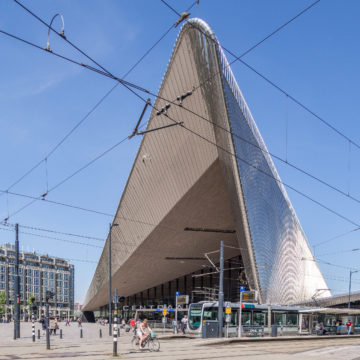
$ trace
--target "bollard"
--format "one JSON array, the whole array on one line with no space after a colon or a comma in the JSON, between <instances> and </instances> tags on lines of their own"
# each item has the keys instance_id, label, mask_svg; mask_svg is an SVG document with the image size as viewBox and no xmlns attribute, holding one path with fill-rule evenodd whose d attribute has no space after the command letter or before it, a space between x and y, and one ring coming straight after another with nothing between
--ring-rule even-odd
<instances>
[{"instance_id":1,"label":"bollard","mask_svg":"<svg viewBox=\"0 0 360 360\"><path fill-rule=\"evenodd\" d=\"M40 329L38 329L38 339L40 339Z\"/></svg>"},{"instance_id":2,"label":"bollard","mask_svg":"<svg viewBox=\"0 0 360 360\"><path fill-rule=\"evenodd\" d=\"M32 313L32 341L35 342L35 325L34 320L34 316Z\"/></svg>"},{"instance_id":3,"label":"bollard","mask_svg":"<svg viewBox=\"0 0 360 360\"><path fill-rule=\"evenodd\" d=\"M84 330L80 329L80 338L83 338L83 331Z\"/></svg>"},{"instance_id":4,"label":"bollard","mask_svg":"<svg viewBox=\"0 0 360 360\"><path fill-rule=\"evenodd\" d=\"M120 337L120 329L118 326L117 331L117 336Z\"/></svg>"},{"instance_id":5,"label":"bollard","mask_svg":"<svg viewBox=\"0 0 360 360\"><path fill-rule=\"evenodd\" d=\"M102 329L99 329L99 337L102 338Z\"/></svg>"},{"instance_id":6,"label":"bollard","mask_svg":"<svg viewBox=\"0 0 360 360\"><path fill-rule=\"evenodd\" d=\"M114 357L117 356L117 333L118 335L116 320L116 316L114 320L115 321L114 325L113 338L113 355Z\"/></svg>"},{"instance_id":7,"label":"bollard","mask_svg":"<svg viewBox=\"0 0 360 360\"><path fill-rule=\"evenodd\" d=\"M62 329L60 329L60 339L62 339Z\"/></svg>"}]
</instances>

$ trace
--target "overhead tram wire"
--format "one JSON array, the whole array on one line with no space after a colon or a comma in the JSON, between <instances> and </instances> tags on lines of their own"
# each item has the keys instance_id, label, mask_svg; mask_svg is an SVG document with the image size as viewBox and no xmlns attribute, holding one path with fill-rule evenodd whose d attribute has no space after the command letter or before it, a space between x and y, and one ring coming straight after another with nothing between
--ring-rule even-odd
<instances>
[{"instance_id":1,"label":"overhead tram wire","mask_svg":"<svg viewBox=\"0 0 360 360\"><path fill-rule=\"evenodd\" d=\"M11 189L25 178L31 173L56 151L69 136L90 116L105 99L107 97L111 94L119 84L119 81L113 86L109 90L95 105L70 131L66 134L44 158L37 163L9 186L6 191L12 190ZM135 69L154 48L163 40L174 27L172 24L171 27L150 47L134 64L122 77L122 81ZM15 2L28 11L40 21L44 23L41 19L34 14L19 2ZM189 11L196 3L195 1L186 11ZM5 193L0 193L0 198L3 194Z\"/></svg>"},{"instance_id":2,"label":"overhead tram wire","mask_svg":"<svg viewBox=\"0 0 360 360\"><path fill-rule=\"evenodd\" d=\"M80 121L76 123L74 127L52 148L50 152L49 152L38 162L15 181L7 188L7 191L11 190L13 187L19 183L30 174L44 162L48 160L48 159L66 140L92 113L97 109L100 105L113 91L119 84L120 83L116 83L113 87L111 87L109 91L107 91L103 97L88 111L84 117L82 117ZM2 193L0 195L1 196L4 194Z\"/></svg>"},{"instance_id":3,"label":"overhead tram wire","mask_svg":"<svg viewBox=\"0 0 360 360\"><path fill-rule=\"evenodd\" d=\"M21 223L21 228L32 230L57 234L69 236L73 237L86 238L84 239L94 240L98 241L105 242L105 239L97 237L87 235L77 234L50 229L42 228L43 227L30 226L22 224ZM5 226L12 227L10 228L15 228L15 224L13 224L7 223L6 225L0 223L0 225Z\"/></svg>"},{"instance_id":4,"label":"overhead tram wire","mask_svg":"<svg viewBox=\"0 0 360 360\"><path fill-rule=\"evenodd\" d=\"M105 74L98 70L88 66L85 67L104 75L108 76L108 75L109 74ZM144 92L150 93L150 92L143 88L136 86L131 86L141 91L146 91ZM129 87L124 84L122 84L126 87L131 91L137 96L140 98L141 98L133 89L129 89ZM120 79L117 78L113 76L109 76L110 77L114 78L114 79L119 81ZM43 50L41 47L34 45L37 47ZM160 98L160 97L153 94L152 95ZM292 188L295 192L296 190L297 189ZM304 195L306 195L298 191L296 192L298 192ZM339 215L342 217L341 215L335 212L333 212ZM285 185L290 188L289 185ZM27 43L30 43L26 41L24 41ZM72 62L77 63L75 62L71 60ZM329 210L329 208L325 207L326 208ZM303 10L302 14L304 12ZM4 33L3 30L2 32ZM274 31L273 33L275 33ZM7 32L6 34L8 34ZM12 36L11 34L10 36ZM16 36L15 38L17 38ZM235 56L234 54L233 56ZM132 85L134 85L133 83Z\"/></svg>"},{"instance_id":5,"label":"overhead tram wire","mask_svg":"<svg viewBox=\"0 0 360 360\"><path fill-rule=\"evenodd\" d=\"M329 187L347 197L357 202L360 202L360 200L341 190L323 180L296 166L282 158L271 153L263 149L260 150L268 153L275 158L289 166L299 171L317 181L318 181L324 185ZM150 95L168 102L175 105L179 106L175 101L171 101L153 93L145 89L134 84L128 83L127 84L123 83L124 86L135 95L139 97L137 93L129 87L134 87L141 91L145 92ZM184 109L191 112L195 115L203 118L203 119L212 123L218 127L220 126L216 124L207 119L206 119L189 109L184 106L180 106ZM258 145L253 144L246 139L242 138L238 135L230 132L235 136L244 141L246 141L250 144L256 146ZM106 76L108 75L95 69L91 67L85 66L90 70L96 71L96 72ZM0 32L15 38L19 40L23 41L23 40L13 35L7 33L1 30ZM45 50L38 46L27 41L24 41L25 42L41 49L41 50ZM72 62L74 62L81 66L81 64L70 59L68 59ZM115 80L119 81L122 79L110 77ZM229 130L222 128L226 131ZM286 94L290 97L292 96Z\"/></svg>"},{"instance_id":6,"label":"overhead tram wire","mask_svg":"<svg viewBox=\"0 0 360 360\"><path fill-rule=\"evenodd\" d=\"M254 49L296 19L317 4L321 0L317 0L299 13L276 29L271 33L263 39L254 45L246 51L241 55L237 56L229 50L223 47L217 42L215 43L223 48L236 59L227 65L229 66ZM308 176L315 180L345 196L359 203L360 200L356 198L334 186L302 169L282 158L263 149L260 150L266 152L271 156L284 163L307 176ZM146 92L148 93L156 98L160 98L173 104L178 105L175 101L170 101L166 99L162 98L155 94L148 91ZM219 73L217 72L202 83L195 88L197 89L202 86L213 77ZM242 140L247 142L252 145L256 146L258 145L253 144L245 139L233 133L231 134L235 136ZM199 29L200 28L194 27L212 41L216 41L206 34ZM97 72L106 76L109 76L91 67L86 67L89 69ZM178 15L177 11L170 7L174 12ZM288 97L292 97L285 92L284 93ZM31 14L38 18L38 17L30 11ZM194 2L190 9L197 2ZM195 115L199 115L194 112L191 112ZM39 20L45 24L46 24L43 20ZM190 110L185 107L184 108L186 110ZM213 125L218 126L218 125L213 123ZM62 36L57 33L61 38ZM93 60L90 56L89 59ZM56 32L53 28L52 30ZM107 71L109 75L110 73ZM223 129L227 131L227 129Z\"/></svg>"},{"instance_id":7,"label":"overhead tram wire","mask_svg":"<svg viewBox=\"0 0 360 360\"><path fill-rule=\"evenodd\" d=\"M333 210L300 191L289 185L282 182L284 186L285 186L304 197L307 198L320 206L354 225L359 226L359 225L348 218ZM122 84L126 87L135 95L143 101L146 102L146 100L132 89L135 88L140 91L143 91L156 97L161 99L161 96L154 95L147 90L136 85L132 84L131 88L126 84ZM207 141L211 143L215 146L219 147L218 145L210 141L210 140L183 126L186 129L194 133L194 134L203 138L203 140ZM9 216L13 216L32 204L37 200L35 200L28 204L27 204ZM275 178L271 175L257 168L260 171L276 180L281 182L281 180ZM20 39L20 40L30 44L42 50L42 48L29 42L25 40ZM250 164L244 159L238 159L246 163L250 166L254 166ZM75 61L70 59L71 62L76 63L81 66L81 64ZM9 35L12 37L19 39L17 36ZM0 31L1 33L9 34L1 30ZM174 120L167 116L170 120L174 121ZM232 156L237 156L233 154L229 152ZM60 57L65 58L64 56L59 55ZM157 110L152 104L151 106ZM224 151L228 152L225 148ZM77 174L80 170L76 171ZM116 78L116 79L121 80Z\"/></svg>"},{"instance_id":8,"label":"overhead tram wire","mask_svg":"<svg viewBox=\"0 0 360 360\"><path fill-rule=\"evenodd\" d=\"M268 173L265 171L250 163L246 160L242 158L228 150L215 143L211 140L198 133L195 131L188 128L182 124L181 127L186 130L198 137L228 154L236 158L245 164L251 167L269 177L276 181L278 183L292 190L298 194L330 212L348 222L358 227L360 227L356 222L334 210L325 205L299 190ZM168 119L175 123L180 123L178 121L171 117L172 116L167 115ZM142 95L137 94L138 97L142 99L145 104L148 101L141 96ZM153 104L149 105L156 111L160 111Z\"/></svg>"},{"instance_id":9,"label":"overhead tram wire","mask_svg":"<svg viewBox=\"0 0 360 360\"><path fill-rule=\"evenodd\" d=\"M341 190L319 178L296 166L285 160L280 157L268 152L269 154L280 161L297 170L310 177L315 180L316 180L338 192L347 197L357 202L360 202L360 200ZM140 87L136 86L137 89L155 97L171 103L172 104L179 106L175 101L171 101L153 93ZM215 125L219 127L220 126L216 124L187 108L185 106L181 106L184 110L192 112L193 114L202 118L207 121L209 121ZM238 135L231 132L232 134L240 139L258 147L258 146L241 137ZM124 84L123 84L126 88L132 92L137 96L139 95L131 89L131 88ZM25 40L25 42L39 48L42 50L44 49L40 47ZM19 40L24 41L16 36L11 35L9 36L14 37ZM40 165L43 161L42 159L36 166ZM0 32L4 33L7 35L9 34L3 31L1 29ZM71 63L74 61L70 59ZM263 149L260 151L267 151ZM222 128L226 131L229 130ZM78 65L82 65L76 62ZM133 84L129 86L133 87ZM107 75L102 73L100 73L100 74ZM88 66L87 68L91 70ZM56 53L51 53L54 54Z\"/></svg>"},{"instance_id":10,"label":"overhead tram wire","mask_svg":"<svg viewBox=\"0 0 360 360\"><path fill-rule=\"evenodd\" d=\"M350 234L356 231L360 230L360 227L357 227L353 229L344 233L334 236L329 239L319 242L311 246L316 247L317 247L332 241L340 238Z\"/></svg>"},{"instance_id":11,"label":"overhead tram wire","mask_svg":"<svg viewBox=\"0 0 360 360\"><path fill-rule=\"evenodd\" d=\"M44 235L26 232L20 231L21 234L33 236L62 242L69 243L74 245L78 245L103 249L103 247L92 244L74 241L65 239L48 236L44 236ZM349 267L348 267L331 263L327 261L325 261L321 259L317 259L316 261L323 264L334 267L345 269L354 269ZM340 278L338 277L336 278L324 275L323 277L332 280L347 282L348 280L342 277ZM66 259L68 260L84 262L88 262L97 263L99 262L83 259ZM9 231L13 232L15 230L11 228L1 228L0 226L0 230ZM307 274L305 275L313 277L320 277ZM114 248L115 251L121 249L115 248Z\"/></svg>"}]
</instances>

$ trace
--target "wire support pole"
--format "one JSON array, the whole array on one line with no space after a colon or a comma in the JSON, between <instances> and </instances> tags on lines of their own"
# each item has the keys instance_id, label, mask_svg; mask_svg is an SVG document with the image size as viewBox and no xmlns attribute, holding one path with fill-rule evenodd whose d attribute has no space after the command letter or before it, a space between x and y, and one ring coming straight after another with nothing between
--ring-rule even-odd
<instances>
[{"instance_id":1,"label":"wire support pole","mask_svg":"<svg viewBox=\"0 0 360 360\"><path fill-rule=\"evenodd\" d=\"M220 246L220 266L219 287L219 292L218 307L218 311L219 331L219 337L223 337L223 317L224 297L223 285L224 279L224 245L223 241L221 241Z\"/></svg>"},{"instance_id":2,"label":"wire support pole","mask_svg":"<svg viewBox=\"0 0 360 360\"><path fill-rule=\"evenodd\" d=\"M112 287L111 280L111 270L112 272L111 263L111 250L112 246L111 241L111 235L112 225L110 222L109 227L109 234L108 253L108 261L109 265L108 269L109 275L109 297L108 314L109 332L109 336L111 336L112 326L111 328L112 320L112 290L111 285Z\"/></svg>"}]
</instances>

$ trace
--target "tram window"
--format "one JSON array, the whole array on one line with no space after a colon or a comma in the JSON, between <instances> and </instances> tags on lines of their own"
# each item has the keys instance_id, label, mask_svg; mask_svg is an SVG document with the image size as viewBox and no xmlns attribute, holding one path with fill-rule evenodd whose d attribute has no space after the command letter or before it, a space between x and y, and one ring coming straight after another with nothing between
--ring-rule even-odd
<instances>
[{"instance_id":1,"label":"tram window","mask_svg":"<svg viewBox=\"0 0 360 360\"><path fill-rule=\"evenodd\" d=\"M274 316L274 323L276 323L278 325L286 325L286 314L284 313L276 313L275 311Z\"/></svg>"},{"instance_id":2,"label":"tram window","mask_svg":"<svg viewBox=\"0 0 360 360\"><path fill-rule=\"evenodd\" d=\"M335 326L336 324L336 316L334 315L326 315L325 318L324 325L327 326Z\"/></svg>"},{"instance_id":3,"label":"tram window","mask_svg":"<svg viewBox=\"0 0 360 360\"><path fill-rule=\"evenodd\" d=\"M189 327L193 330L199 329L201 321L202 305L194 304L193 303L190 307L189 316Z\"/></svg>"},{"instance_id":4,"label":"tram window","mask_svg":"<svg viewBox=\"0 0 360 360\"><path fill-rule=\"evenodd\" d=\"M288 317L287 325L293 326L297 326L298 324L298 315L294 313L290 313L289 312Z\"/></svg>"},{"instance_id":5,"label":"tram window","mask_svg":"<svg viewBox=\"0 0 360 360\"><path fill-rule=\"evenodd\" d=\"M251 312L247 311L242 311L241 317L241 321L242 325L251 325Z\"/></svg>"},{"instance_id":6,"label":"tram window","mask_svg":"<svg viewBox=\"0 0 360 360\"><path fill-rule=\"evenodd\" d=\"M266 325L266 313L262 312L255 312L254 310L253 315L253 325L258 326L262 326Z\"/></svg>"},{"instance_id":7,"label":"tram window","mask_svg":"<svg viewBox=\"0 0 360 360\"><path fill-rule=\"evenodd\" d=\"M207 307L209 308L204 308L203 316L203 320L217 320L218 310L218 308L216 307Z\"/></svg>"}]
</instances>

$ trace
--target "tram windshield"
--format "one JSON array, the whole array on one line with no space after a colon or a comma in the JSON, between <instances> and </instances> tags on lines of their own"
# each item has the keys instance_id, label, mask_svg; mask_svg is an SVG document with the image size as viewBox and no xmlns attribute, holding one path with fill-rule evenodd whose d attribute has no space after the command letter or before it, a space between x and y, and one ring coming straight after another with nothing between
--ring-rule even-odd
<instances>
[{"instance_id":1,"label":"tram windshield","mask_svg":"<svg viewBox=\"0 0 360 360\"><path fill-rule=\"evenodd\" d=\"M204 305L200 304L192 304L190 305L189 314L189 319L188 323L190 328L193 330L195 330L199 328L201 323L202 307Z\"/></svg>"}]
</instances>

